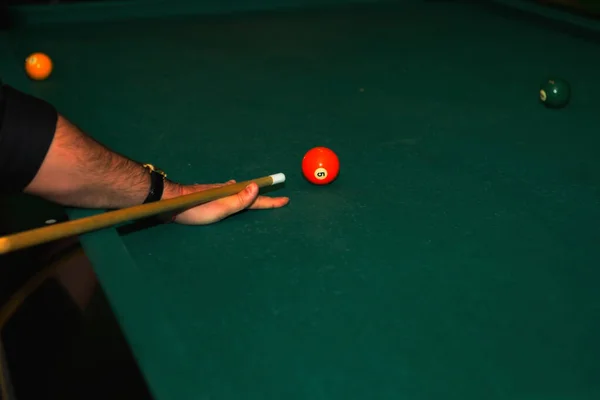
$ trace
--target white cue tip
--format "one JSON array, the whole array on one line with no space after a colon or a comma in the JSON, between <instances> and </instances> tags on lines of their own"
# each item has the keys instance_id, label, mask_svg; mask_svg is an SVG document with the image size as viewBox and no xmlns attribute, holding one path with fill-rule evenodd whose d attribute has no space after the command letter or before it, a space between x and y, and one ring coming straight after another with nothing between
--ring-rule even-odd
<instances>
[{"instance_id":1,"label":"white cue tip","mask_svg":"<svg viewBox=\"0 0 600 400\"><path fill-rule=\"evenodd\" d=\"M282 173L278 173L270 176L271 177L273 181L272 185L274 185L285 182L285 175Z\"/></svg>"}]
</instances>

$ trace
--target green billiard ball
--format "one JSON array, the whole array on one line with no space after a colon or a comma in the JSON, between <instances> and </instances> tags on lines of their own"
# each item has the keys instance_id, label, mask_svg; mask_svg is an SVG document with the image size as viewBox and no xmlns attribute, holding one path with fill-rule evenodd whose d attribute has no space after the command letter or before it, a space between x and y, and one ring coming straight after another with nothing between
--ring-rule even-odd
<instances>
[{"instance_id":1,"label":"green billiard ball","mask_svg":"<svg viewBox=\"0 0 600 400\"><path fill-rule=\"evenodd\" d=\"M570 85L565 80L558 78L550 78L541 84L540 89L540 99L546 106L554 108L560 108L565 106L569 102L571 94Z\"/></svg>"}]
</instances>

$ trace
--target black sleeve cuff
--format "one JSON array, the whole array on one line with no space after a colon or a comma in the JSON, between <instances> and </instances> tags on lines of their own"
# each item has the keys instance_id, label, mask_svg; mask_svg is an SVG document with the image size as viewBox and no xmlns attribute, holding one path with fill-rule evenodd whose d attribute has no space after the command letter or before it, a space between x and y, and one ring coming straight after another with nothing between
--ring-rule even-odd
<instances>
[{"instance_id":1,"label":"black sleeve cuff","mask_svg":"<svg viewBox=\"0 0 600 400\"><path fill-rule=\"evenodd\" d=\"M0 169L4 176L4 181L0 183L0 192L16 192L21 191L33 180L44 160L54 137L58 116L56 109L50 104L42 100L21 92L5 84L2 88L4 105L0 119Z\"/></svg>"}]
</instances>

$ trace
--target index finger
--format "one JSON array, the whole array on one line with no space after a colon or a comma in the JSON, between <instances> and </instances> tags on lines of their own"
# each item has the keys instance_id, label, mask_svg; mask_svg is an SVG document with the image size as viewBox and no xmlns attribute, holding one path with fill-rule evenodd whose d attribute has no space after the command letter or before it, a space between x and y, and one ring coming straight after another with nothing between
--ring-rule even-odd
<instances>
[{"instance_id":1,"label":"index finger","mask_svg":"<svg viewBox=\"0 0 600 400\"><path fill-rule=\"evenodd\" d=\"M289 203L289 197L276 197L262 196L258 196L249 208L250 209L260 209L279 208L284 206Z\"/></svg>"}]
</instances>

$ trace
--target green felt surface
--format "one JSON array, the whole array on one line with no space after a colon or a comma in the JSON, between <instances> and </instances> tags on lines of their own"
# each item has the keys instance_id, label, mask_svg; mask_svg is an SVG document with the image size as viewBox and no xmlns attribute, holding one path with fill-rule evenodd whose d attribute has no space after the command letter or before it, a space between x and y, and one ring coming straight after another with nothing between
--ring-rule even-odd
<instances>
[{"instance_id":1,"label":"green felt surface","mask_svg":"<svg viewBox=\"0 0 600 400\"><path fill-rule=\"evenodd\" d=\"M126 21L132 19L159 17L161 18L194 14L219 14L244 11L259 11L275 9L291 9L329 5L344 5L348 3L376 3L395 2L414 3L422 0L362 0L356 1L338 0L188 0L101 0L69 3L56 3L32 5L21 7L13 7L15 16L21 24L28 25L63 22L94 22L110 20L117 20Z\"/></svg>"},{"instance_id":2,"label":"green felt surface","mask_svg":"<svg viewBox=\"0 0 600 400\"><path fill-rule=\"evenodd\" d=\"M156 399L234 399L245 398L328 399L591 399L600 397L600 315L599 187L598 128L600 44L494 8L454 2L412 2L395 5L225 15L32 27L13 35L14 52L19 59L32 51L46 51L53 56L57 70L49 81L32 84L34 93L54 102L64 113L100 141L133 158L159 165L174 179L185 182L209 182L251 178L278 172L287 173L286 187L274 194L290 195L291 203L284 209L244 213L209 227L162 226L120 237L111 229L82 239ZM335 149L341 160L341 176L329 187L310 186L301 176L300 161L305 151L320 144ZM555 74L567 78L572 88L571 103L563 110L548 110L539 103L539 84Z\"/></svg>"}]
</instances>

